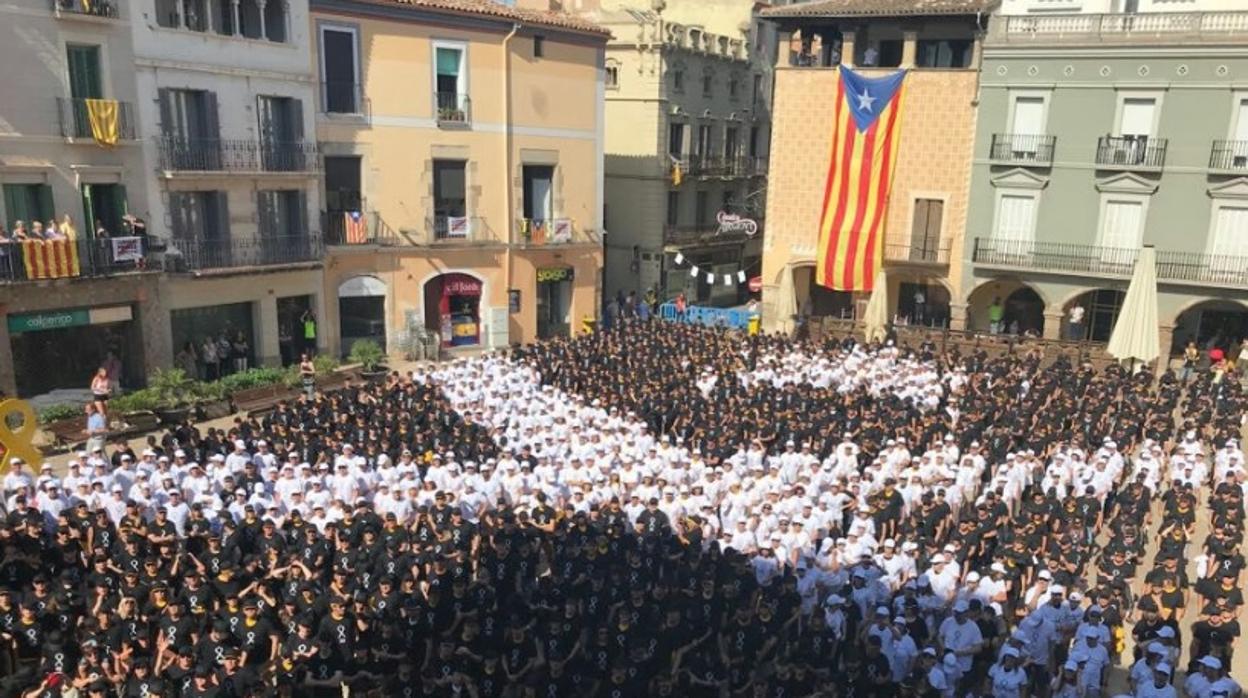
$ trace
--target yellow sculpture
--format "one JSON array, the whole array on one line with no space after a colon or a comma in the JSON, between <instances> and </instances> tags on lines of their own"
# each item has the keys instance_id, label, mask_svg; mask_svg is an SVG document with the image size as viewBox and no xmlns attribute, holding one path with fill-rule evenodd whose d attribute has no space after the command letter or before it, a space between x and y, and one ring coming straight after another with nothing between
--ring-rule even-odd
<instances>
[{"instance_id":1,"label":"yellow sculpture","mask_svg":"<svg viewBox=\"0 0 1248 698\"><path fill-rule=\"evenodd\" d=\"M35 413L29 403L16 399L0 400L0 446L3 450L3 459L0 463L0 473L7 471L13 458L17 458L34 467L42 460L42 455L32 443L37 430L37 421ZM15 416L20 418L20 426L15 430L10 427L10 420Z\"/></svg>"}]
</instances>

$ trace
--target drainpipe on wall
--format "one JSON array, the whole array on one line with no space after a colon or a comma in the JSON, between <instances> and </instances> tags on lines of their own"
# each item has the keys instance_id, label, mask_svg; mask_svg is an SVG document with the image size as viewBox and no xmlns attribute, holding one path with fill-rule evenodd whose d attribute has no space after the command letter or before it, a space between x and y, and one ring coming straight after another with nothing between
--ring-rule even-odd
<instances>
[{"instance_id":1,"label":"drainpipe on wall","mask_svg":"<svg viewBox=\"0 0 1248 698\"><path fill-rule=\"evenodd\" d=\"M512 118L510 61L510 43L521 27L521 23L513 23L513 27L502 42L503 60L504 149L503 164L505 207L505 222L507 238L505 265L505 292L508 311L508 326L510 326L510 291L513 287L513 255L512 240L514 233L512 226L516 224L514 213L514 194L512 180L512 135L513 131ZM530 299L529 303L534 303L536 299ZM510 327L507 334L510 340Z\"/></svg>"}]
</instances>

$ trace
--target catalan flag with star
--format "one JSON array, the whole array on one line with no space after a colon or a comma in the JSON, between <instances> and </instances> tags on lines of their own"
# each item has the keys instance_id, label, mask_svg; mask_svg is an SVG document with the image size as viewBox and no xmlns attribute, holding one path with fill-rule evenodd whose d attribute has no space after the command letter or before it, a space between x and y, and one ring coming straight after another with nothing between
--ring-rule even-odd
<instances>
[{"instance_id":1,"label":"catalan flag with star","mask_svg":"<svg viewBox=\"0 0 1248 698\"><path fill-rule=\"evenodd\" d=\"M827 288L846 291L870 291L882 260L884 221L899 139L899 126L905 71L901 70L886 76L867 78L841 65L835 101L833 139L820 222L816 266L816 282Z\"/></svg>"}]
</instances>

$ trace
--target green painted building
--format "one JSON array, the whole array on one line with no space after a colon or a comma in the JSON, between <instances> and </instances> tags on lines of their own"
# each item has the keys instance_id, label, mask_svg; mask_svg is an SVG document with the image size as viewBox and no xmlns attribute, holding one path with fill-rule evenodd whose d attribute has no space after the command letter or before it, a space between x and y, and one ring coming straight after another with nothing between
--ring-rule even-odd
<instances>
[{"instance_id":1,"label":"green painted building","mask_svg":"<svg viewBox=\"0 0 1248 698\"><path fill-rule=\"evenodd\" d=\"M1058 14L1020 11L1018 1L991 19L985 36L959 310L969 330L1033 332L1049 337L1108 338L1140 246L1151 245L1157 249L1162 351L1180 352L1187 339L1226 346L1248 335L1248 12L1224 11L1169 13Z\"/></svg>"}]
</instances>

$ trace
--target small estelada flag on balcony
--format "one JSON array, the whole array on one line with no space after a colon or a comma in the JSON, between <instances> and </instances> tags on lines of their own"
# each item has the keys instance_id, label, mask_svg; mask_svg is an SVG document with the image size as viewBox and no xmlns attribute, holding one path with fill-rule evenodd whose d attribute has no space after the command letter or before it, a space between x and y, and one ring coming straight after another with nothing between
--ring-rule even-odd
<instances>
[{"instance_id":1,"label":"small estelada flag on balcony","mask_svg":"<svg viewBox=\"0 0 1248 698\"><path fill-rule=\"evenodd\" d=\"M818 238L816 280L822 286L836 290L870 291L877 271L882 263L882 232L898 145L904 69L879 78L866 78L841 65L834 107L834 129Z\"/></svg>"},{"instance_id":2,"label":"small estelada flag on balcony","mask_svg":"<svg viewBox=\"0 0 1248 698\"><path fill-rule=\"evenodd\" d=\"M366 221L361 212L357 211L343 213L344 217L345 242L348 244L364 244L367 240L367 226Z\"/></svg>"}]
</instances>

